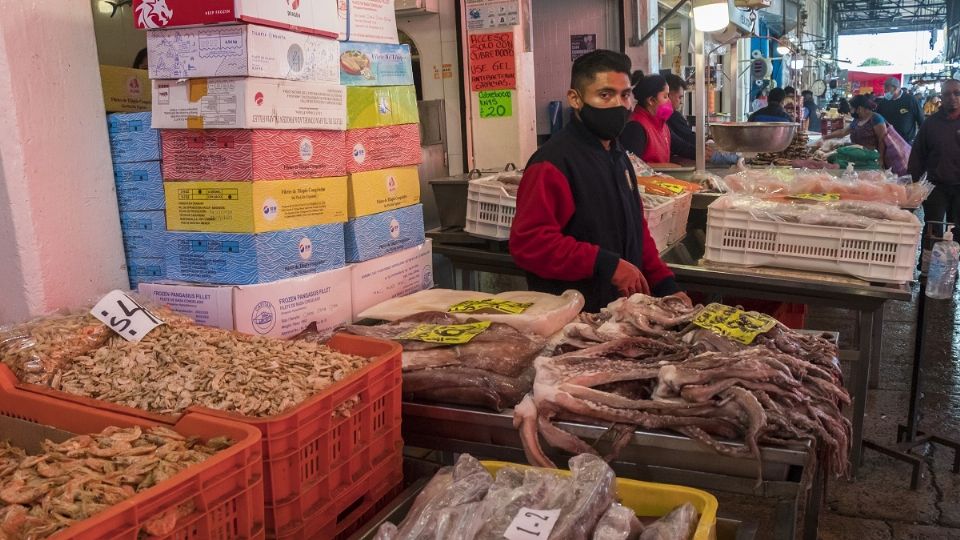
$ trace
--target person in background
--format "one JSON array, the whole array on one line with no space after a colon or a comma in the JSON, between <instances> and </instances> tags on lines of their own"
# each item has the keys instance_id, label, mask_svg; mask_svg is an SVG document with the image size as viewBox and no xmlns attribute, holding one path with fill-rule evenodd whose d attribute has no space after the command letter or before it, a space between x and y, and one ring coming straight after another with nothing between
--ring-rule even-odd
<instances>
[{"instance_id":1,"label":"person in background","mask_svg":"<svg viewBox=\"0 0 960 540\"><path fill-rule=\"evenodd\" d=\"M751 102L751 113L755 112L767 106L768 102L766 89L762 89L757 92L755 99Z\"/></svg>"},{"instance_id":2,"label":"person in background","mask_svg":"<svg viewBox=\"0 0 960 540\"><path fill-rule=\"evenodd\" d=\"M525 167L516 202L516 213L511 227L509 249L517 265L526 271L530 290L559 294L568 289L578 290L585 296L585 312L596 312L620 296L644 293L660 296L678 293L689 303L688 298L679 291L672 272L661 260L644 218L638 185L632 165L618 139L629 119L633 100L630 76L631 62L627 55L607 50L597 50L574 60L567 100L572 110L571 121L534 153Z\"/></svg>"},{"instance_id":3,"label":"person in background","mask_svg":"<svg viewBox=\"0 0 960 540\"><path fill-rule=\"evenodd\" d=\"M633 94L636 105L628 123L619 137L625 149L633 153L649 164L663 164L670 163L671 155L671 130L667 123L675 113L669 95L669 87L665 77L661 75L644 76L643 72L637 71L632 74Z\"/></svg>"},{"instance_id":4,"label":"person in background","mask_svg":"<svg viewBox=\"0 0 960 540\"><path fill-rule=\"evenodd\" d=\"M856 95L850 102L854 120L850 125L842 130L833 132L822 138L826 139L841 138L849 134L852 144L859 144L865 148L878 151L880 169L891 169L895 174L904 175L907 171L907 163L911 150L910 145L894 130L889 128L883 116L875 112L877 106L872 94Z\"/></svg>"},{"instance_id":5,"label":"person in background","mask_svg":"<svg viewBox=\"0 0 960 540\"><path fill-rule=\"evenodd\" d=\"M798 99L796 88L788 86L783 89L786 94L782 103L784 109L793 122L802 123L803 117L803 112L801 108L797 103Z\"/></svg>"},{"instance_id":6,"label":"person in background","mask_svg":"<svg viewBox=\"0 0 960 540\"><path fill-rule=\"evenodd\" d=\"M925 117L931 116L938 112L941 106L941 98L938 94L929 96L924 104L923 111Z\"/></svg>"},{"instance_id":7,"label":"person in background","mask_svg":"<svg viewBox=\"0 0 960 540\"><path fill-rule=\"evenodd\" d=\"M667 123L671 136L671 148L672 156L675 162L682 160L696 160L696 135L683 112L684 93L687 88L686 82L676 74L670 73L665 76L669 90L669 98L674 111ZM736 163L739 156L735 153L719 151L707 145L706 150L706 159L708 163L723 165L731 165Z\"/></svg>"},{"instance_id":8,"label":"person in background","mask_svg":"<svg viewBox=\"0 0 960 540\"><path fill-rule=\"evenodd\" d=\"M782 104L785 97L785 91L779 88L775 88L769 92L767 106L756 111L748 117L748 121L753 122L792 122L791 118L785 110Z\"/></svg>"},{"instance_id":9,"label":"person in background","mask_svg":"<svg viewBox=\"0 0 960 540\"><path fill-rule=\"evenodd\" d=\"M839 99L838 112L842 115L847 116L851 116L852 112L850 104L847 98L843 97Z\"/></svg>"},{"instance_id":10,"label":"person in background","mask_svg":"<svg viewBox=\"0 0 960 540\"><path fill-rule=\"evenodd\" d=\"M903 90L899 79L892 77L886 80L884 84L884 99L879 102L877 110L894 129L908 142L912 142L916 136L917 130L924 120L924 115L918 102L911 94Z\"/></svg>"},{"instance_id":11,"label":"person in background","mask_svg":"<svg viewBox=\"0 0 960 540\"><path fill-rule=\"evenodd\" d=\"M820 110L815 101L812 90L805 90L802 92L803 102L803 106L806 111L806 116L809 120L808 131L821 132Z\"/></svg>"},{"instance_id":12,"label":"person in background","mask_svg":"<svg viewBox=\"0 0 960 540\"><path fill-rule=\"evenodd\" d=\"M138 52L132 65L133 69L137 69L148 70L148 52L147 48L143 48Z\"/></svg>"},{"instance_id":13,"label":"person in background","mask_svg":"<svg viewBox=\"0 0 960 540\"><path fill-rule=\"evenodd\" d=\"M950 222L960 227L960 81L950 79L942 85L942 100L940 110L928 118L920 128L909 159L909 172L915 182L920 180L925 173L935 188L923 205L926 222ZM941 238L944 231L938 226L934 233ZM960 228L955 231L960 234Z\"/></svg>"}]
</instances>

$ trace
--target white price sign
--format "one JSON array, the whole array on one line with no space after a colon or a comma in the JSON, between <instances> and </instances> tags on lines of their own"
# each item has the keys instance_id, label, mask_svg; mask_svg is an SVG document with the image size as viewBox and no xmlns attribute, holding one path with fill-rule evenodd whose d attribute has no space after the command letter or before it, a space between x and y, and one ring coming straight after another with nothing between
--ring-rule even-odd
<instances>
[{"instance_id":1,"label":"white price sign","mask_svg":"<svg viewBox=\"0 0 960 540\"><path fill-rule=\"evenodd\" d=\"M125 293L115 289L102 298L89 313L108 326L127 341L138 342L152 330L164 322L158 318Z\"/></svg>"},{"instance_id":2,"label":"white price sign","mask_svg":"<svg viewBox=\"0 0 960 540\"><path fill-rule=\"evenodd\" d=\"M534 509L523 507L517 514L505 532L504 537L509 540L540 540L548 538L559 517L561 509L547 510Z\"/></svg>"}]
</instances>

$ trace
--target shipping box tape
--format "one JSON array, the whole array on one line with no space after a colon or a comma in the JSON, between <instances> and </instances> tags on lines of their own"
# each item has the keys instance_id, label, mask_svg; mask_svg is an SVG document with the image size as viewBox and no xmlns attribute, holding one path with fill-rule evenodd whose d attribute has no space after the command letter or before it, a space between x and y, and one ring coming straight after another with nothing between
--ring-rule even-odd
<instances>
[{"instance_id":1,"label":"shipping box tape","mask_svg":"<svg viewBox=\"0 0 960 540\"><path fill-rule=\"evenodd\" d=\"M121 229L125 251L127 257L155 257L162 253L164 246L164 237L166 233L165 218L163 210L143 211L120 212Z\"/></svg>"},{"instance_id":2,"label":"shipping box tape","mask_svg":"<svg viewBox=\"0 0 960 540\"><path fill-rule=\"evenodd\" d=\"M146 32L149 52L149 71L151 79L169 79L211 77L231 77L244 76L338 84L340 75L338 70L339 42L333 39L262 26L241 24L237 25L166 29Z\"/></svg>"},{"instance_id":3,"label":"shipping box tape","mask_svg":"<svg viewBox=\"0 0 960 540\"><path fill-rule=\"evenodd\" d=\"M350 41L398 44L395 0L337 0L338 14L340 20L339 39L343 41Z\"/></svg>"},{"instance_id":4,"label":"shipping box tape","mask_svg":"<svg viewBox=\"0 0 960 540\"><path fill-rule=\"evenodd\" d=\"M107 113L118 112L139 112L151 110L151 87L148 71L117 66L100 65L100 72L105 109Z\"/></svg>"},{"instance_id":5,"label":"shipping box tape","mask_svg":"<svg viewBox=\"0 0 960 540\"><path fill-rule=\"evenodd\" d=\"M169 232L165 237L164 253L167 266L167 275L170 280L202 283L243 285L268 282L340 268L344 266L344 224L338 223L313 227L255 234L240 233Z\"/></svg>"},{"instance_id":6,"label":"shipping box tape","mask_svg":"<svg viewBox=\"0 0 960 540\"><path fill-rule=\"evenodd\" d=\"M367 87L347 86L347 105L348 127L352 129L419 123L419 118L415 90L413 86Z\"/></svg>"},{"instance_id":7,"label":"shipping box tape","mask_svg":"<svg viewBox=\"0 0 960 540\"><path fill-rule=\"evenodd\" d=\"M151 112L140 112L138 113L115 113L107 115L109 139L113 164L160 160L160 136L158 130L151 128Z\"/></svg>"},{"instance_id":8,"label":"shipping box tape","mask_svg":"<svg viewBox=\"0 0 960 540\"><path fill-rule=\"evenodd\" d=\"M346 177L245 182L195 181L173 181L164 183L167 206L167 228L172 231L189 231L257 233L345 222L348 216L348 194Z\"/></svg>"},{"instance_id":9,"label":"shipping box tape","mask_svg":"<svg viewBox=\"0 0 960 540\"><path fill-rule=\"evenodd\" d=\"M419 127L418 123L401 125L347 130L346 135L346 167L349 172L360 172L395 167L419 164L422 160Z\"/></svg>"},{"instance_id":10,"label":"shipping box tape","mask_svg":"<svg viewBox=\"0 0 960 540\"><path fill-rule=\"evenodd\" d=\"M347 222L345 231L347 262L363 262L423 244L425 240L422 204L353 219Z\"/></svg>"},{"instance_id":11,"label":"shipping box tape","mask_svg":"<svg viewBox=\"0 0 960 540\"><path fill-rule=\"evenodd\" d=\"M432 241L428 238L424 244L382 257L351 265L352 276L353 320L358 320L358 314L389 299L406 296L422 290L431 289L434 285L432 263Z\"/></svg>"},{"instance_id":12,"label":"shipping box tape","mask_svg":"<svg viewBox=\"0 0 960 540\"><path fill-rule=\"evenodd\" d=\"M169 27L178 27L233 23L241 21L334 38L338 37L341 25L337 7L338 2L333 0L314 1L300 0L276 1L253 0L133 0L134 21L137 28L148 30Z\"/></svg>"},{"instance_id":13,"label":"shipping box tape","mask_svg":"<svg viewBox=\"0 0 960 540\"><path fill-rule=\"evenodd\" d=\"M418 168L414 166L394 168L365 172L354 173L349 176L349 207L348 214L351 219L413 205L420 202L420 185Z\"/></svg>"},{"instance_id":14,"label":"shipping box tape","mask_svg":"<svg viewBox=\"0 0 960 540\"><path fill-rule=\"evenodd\" d=\"M211 179L220 181L241 180L269 180L342 176L346 174L345 131L295 130L251 130L225 129L221 130L164 130L162 135L163 171L165 180L188 180Z\"/></svg>"},{"instance_id":15,"label":"shipping box tape","mask_svg":"<svg viewBox=\"0 0 960 540\"><path fill-rule=\"evenodd\" d=\"M408 85L414 84L411 55L409 44L396 45L352 42L341 42L339 58L340 76L339 83L348 86L385 86Z\"/></svg>"},{"instance_id":16,"label":"shipping box tape","mask_svg":"<svg viewBox=\"0 0 960 540\"><path fill-rule=\"evenodd\" d=\"M143 257L132 257L128 256L126 262L131 289L137 289L140 284L159 281L167 279L167 270L165 258L161 256Z\"/></svg>"},{"instance_id":17,"label":"shipping box tape","mask_svg":"<svg viewBox=\"0 0 960 540\"><path fill-rule=\"evenodd\" d=\"M164 210L165 204L160 162L156 161L114 164L114 176L119 210L122 212L127 211L150 210Z\"/></svg>"},{"instance_id":18,"label":"shipping box tape","mask_svg":"<svg viewBox=\"0 0 960 540\"><path fill-rule=\"evenodd\" d=\"M224 78L172 80L153 80L153 128L172 129L281 129L342 130L346 129L345 112L345 87L340 85L258 78Z\"/></svg>"},{"instance_id":19,"label":"shipping box tape","mask_svg":"<svg viewBox=\"0 0 960 540\"><path fill-rule=\"evenodd\" d=\"M238 331L246 334L285 338L295 337L314 322L319 333L332 330L351 321L351 268L343 268L268 283L241 286L219 285L200 285L184 283L158 283L142 285L138 292L195 320L200 324Z\"/></svg>"}]
</instances>

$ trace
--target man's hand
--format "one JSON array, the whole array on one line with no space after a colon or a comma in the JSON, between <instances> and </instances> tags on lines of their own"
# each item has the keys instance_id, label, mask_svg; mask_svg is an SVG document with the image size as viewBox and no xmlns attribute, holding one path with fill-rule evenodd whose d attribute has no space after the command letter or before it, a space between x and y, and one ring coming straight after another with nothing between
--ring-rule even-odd
<instances>
[{"instance_id":1,"label":"man's hand","mask_svg":"<svg viewBox=\"0 0 960 540\"><path fill-rule=\"evenodd\" d=\"M636 266L622 259L618 263L612 279L612 284L616 286L622 296L628 297L638 293L650 295L649 286L645 278Z\"/></svg>"}]
</instances>

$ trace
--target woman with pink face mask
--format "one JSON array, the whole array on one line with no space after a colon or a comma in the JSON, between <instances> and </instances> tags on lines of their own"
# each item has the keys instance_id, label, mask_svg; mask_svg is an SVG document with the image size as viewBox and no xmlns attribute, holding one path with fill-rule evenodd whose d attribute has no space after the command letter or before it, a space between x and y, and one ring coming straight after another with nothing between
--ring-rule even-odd
<instances>
[{"instance_id":1,"label":"woman with pink face mask","mask_svg":"<svg viewBox=\"0 0 960 540\"><path fill-rule=\"evenodd\" d=\"M620 141L625 149L635 154L648 164L670 164L671 150L671 134L667 122L673 114L673 108L669 96L669 88L665 77L658 75L644 76L643 72L635 71L631 78L636 105L630 119L620 136Z\"/></svg>"}]
</instances>

